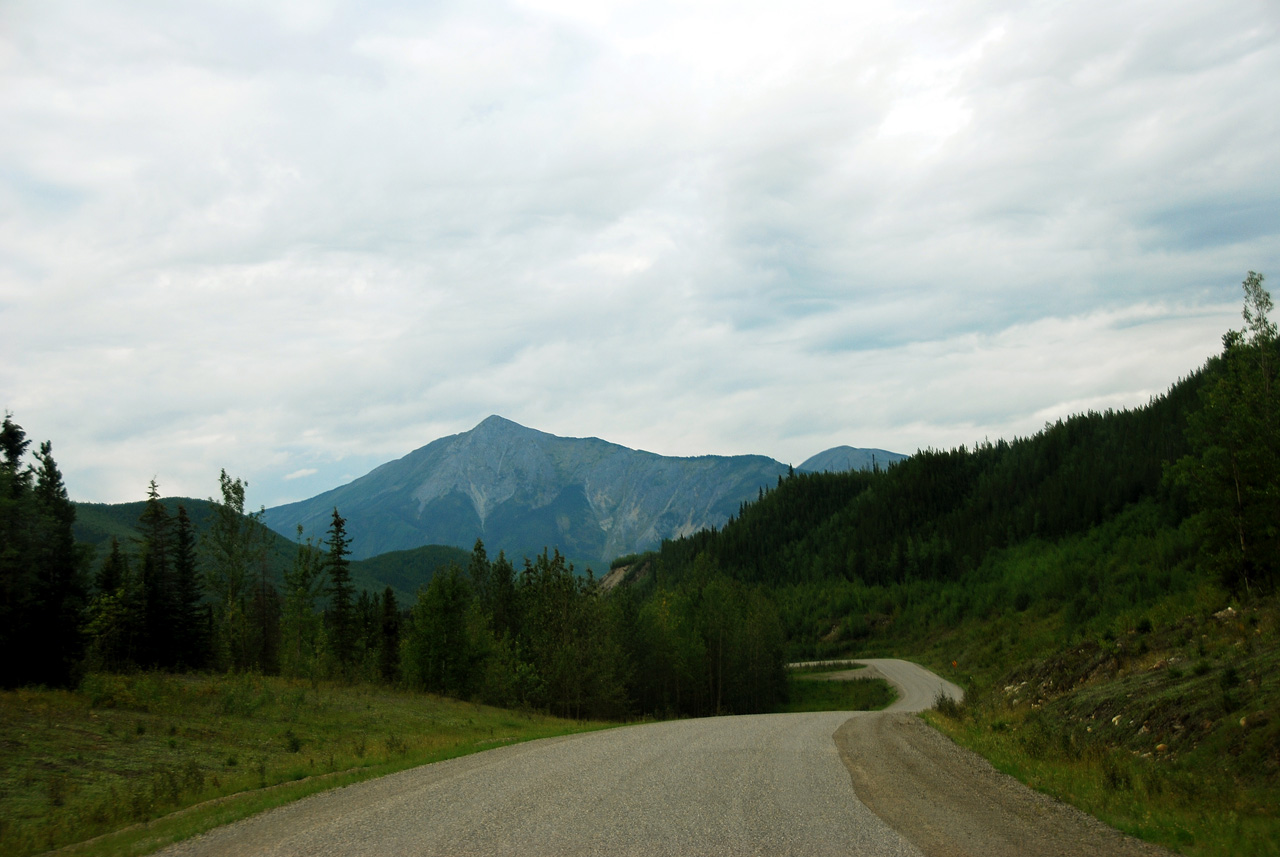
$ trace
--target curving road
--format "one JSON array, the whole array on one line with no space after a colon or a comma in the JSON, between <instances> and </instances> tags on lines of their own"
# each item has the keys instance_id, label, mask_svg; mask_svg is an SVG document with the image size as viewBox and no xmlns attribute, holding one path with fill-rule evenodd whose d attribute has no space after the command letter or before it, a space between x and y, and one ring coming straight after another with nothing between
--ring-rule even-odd
<instances>
[{"instance_id":1,"label":"curving road","mask_svg":"<svg viewBox=\"0 0 1280 857\"><path fill-rule=\"evenodd\" d=\"M987 842L923 837L882 805L873 812L862 798L866 781L897 774L877 772L864 764L881 751L855 738L902 719L904 715L885 712L838 712L712 718L634 726L507 747L432 765L318 795L217 830L164 851L165 855L386 855L827 855L883 855L1039 853L1116 853L1114 836L1090 851L986 851ZM876 659L865 664L899 685L901 696L890 711L913 711L931 705L938 691L959 694L960 690L910 662ZM890 793L886 803L892 811L902 799ZM981 811L966 826L982 828ZM959 811L973 814L968 803Z\"/></svg>"}]
</instances>

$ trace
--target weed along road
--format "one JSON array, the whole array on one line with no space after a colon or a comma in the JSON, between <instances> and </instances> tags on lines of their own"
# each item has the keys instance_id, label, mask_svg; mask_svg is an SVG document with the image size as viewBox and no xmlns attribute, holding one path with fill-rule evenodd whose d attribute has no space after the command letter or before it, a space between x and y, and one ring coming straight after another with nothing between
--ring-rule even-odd
<instances>
[{"instance_id":1,"label":"weed along road","mask_svg":"<svg viewBox=\"0 0 1280 857\"><path fill-rule=\"evenodd\" d=\"M889 659L864 662L900 688L900 698L887 712L788 714L712 718L641 725L511 746L419 768L314 796L166 849L165 855L579 855L848 855L1155 854L1164 852L1123 837L1092 819L1031 792L933 732L909 713L930 706L940 688L957 695L960 690L913 664Z\"/></svg>"}]
</instances>

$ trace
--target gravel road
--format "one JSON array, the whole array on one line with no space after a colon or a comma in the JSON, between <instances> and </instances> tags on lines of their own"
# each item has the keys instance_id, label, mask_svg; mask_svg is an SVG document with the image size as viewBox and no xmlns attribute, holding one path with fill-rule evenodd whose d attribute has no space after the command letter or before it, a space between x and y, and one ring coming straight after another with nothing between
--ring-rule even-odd
<instances>
[{"instance_id":1,"label":"gravel road","mask_svg":"<svg viewBox=\"0 0 1280 857\"><path fill-rule=\"evenodd\" d=\"M408 771L318 795L211 832L160 852L166 855L537 855L899 855L1036 853L1010 850L972 851L973 835L950 848L943 825L956 823L947 812L963 814L965 830L983 828L986 817L999 818L999 807L975 807L972 802L930 809L930 801L955 801L955 787L965 793L965 777L1003 776L990 769L976 773L969 755L919 723L936 741L904 740L926 759L905 773L893 748L901 744L899 723L919 721L898 712L930 706L939 688L958 694L960 690L907 661L880 660L863 662L899 685L903 693L890 712L790 714L711 718L634 726L501 748ZM1115 848L1093 848L1038 853L1112 854ZM935 755L944 788L934 789L929 780ZM992 794L1031 792L1011 780ZM1054 830L1053 840L1070 843L1075 833ZM889 778L907 790L880 787L876 778ZM1007 823L992 843L1010 842ZM1077 824L1098 823L1072 810ZM1039 825L1043 816L1032 816L1025 823Z\"/></svg>"}]
</instances>

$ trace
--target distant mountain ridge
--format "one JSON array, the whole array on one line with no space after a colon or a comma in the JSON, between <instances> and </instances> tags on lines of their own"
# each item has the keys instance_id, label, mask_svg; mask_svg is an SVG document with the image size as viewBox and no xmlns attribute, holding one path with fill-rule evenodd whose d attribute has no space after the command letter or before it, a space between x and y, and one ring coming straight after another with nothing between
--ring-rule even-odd
<instances>
[{"instance_id":1,"label":"distant mountain ridge","mask_svg":"<svg viewBox=\"0 0 1280 857\"><path fill-rule=\"evenodd\" d=\"M880 449L866 449L847 446L839 446L816 454L795 468L803 472L841 472L870 470L876 467L884 468L909 456Z\"/></svg>"},{"instance_id":2,"label":"distant mountain ridge","mask_svg":"<svg viewBox=\"0 0 1280 857\"><path fill-rule=\"evenodd\" d=\"M748 501L788 472L788 466L764 455L668 457L628 448L596 438L565 438L531 429L493 415L470 431L441 438L344 485L307 500L267 509L262 521L276 531L293 537L300 523L306 533L323 539L335 505L346 520L355 559L437 543L470 549L476 538L483 539L491 555L503 549L515 560L553 548L574 560L600 567L617 556L658 547L662 540L722 525Z\"/></svg>"}]
</instances>

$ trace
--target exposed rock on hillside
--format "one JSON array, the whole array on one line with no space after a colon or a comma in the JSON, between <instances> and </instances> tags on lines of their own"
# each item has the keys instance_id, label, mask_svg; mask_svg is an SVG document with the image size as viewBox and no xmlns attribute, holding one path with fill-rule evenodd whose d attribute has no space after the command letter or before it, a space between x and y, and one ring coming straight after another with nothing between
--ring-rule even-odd
<instances>
[{"instance_id":1,"label":"exposed rock on hillside","mask_svg":"<svg viewBox=\"0 0 1280 857\"><path fill-rule=\"evenodd\" d=\"M764 456L665 457L596 439L564 438L533 430L494 415L470 431L437 440L346 485L308 500L266 510L264 523L291 538L300 522L308 533L322 538L335 505L346 519L355 559L426 544L443 544L469 548L479 536L493 555L501 548L516 559L555 547L572 559L597 562L656 547L662 540L720 525L788 470L786 465Z\"/></svg>"}]
</instances>

